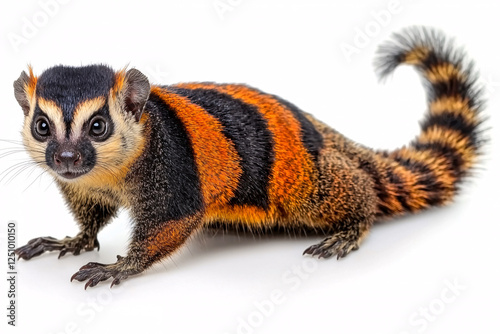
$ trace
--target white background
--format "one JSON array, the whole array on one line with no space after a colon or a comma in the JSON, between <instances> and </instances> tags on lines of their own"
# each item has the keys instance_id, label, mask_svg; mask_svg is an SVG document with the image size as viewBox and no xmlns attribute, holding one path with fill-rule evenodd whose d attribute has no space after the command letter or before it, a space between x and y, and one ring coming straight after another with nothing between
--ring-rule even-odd
<instances>
[{"instance_id":1,"label":"white background","mask_svg":"<svg viewBox=\"0 0 500 334\"><path fill-rule=\"evenodd\" d=\"M201 0L197 1L73 1L57 6L48 17L39 1L4 1L1 12L1 98L0 138L19 140L23 116L13 94L12 83L29 62L38 74L54 64L76 65L102 62L119 69L129 63L149 76L153 82L166 84L184 81L244 82L284 97L355 140L375 148L395 148L409 142L418 132L418 122L425 110L425 96L418 77L411 68L402 68L384 85L378 84L371 65L377 45L403 27L416 24L436 27L457 38L477 64L487 88L490 144L479 169L453 205L377 225L359 250L342 260L313 260L300 256L303 250L321 238L260 237L200 234L176 256L111 290L107 282L85 292L81 283L68 281L72 274L89 261L113 263L117 254L125 255L131 224L125 211L100 234L101 251L58 259L55 253L18 263L18 327L12 328L6 324L7 280L0 279L1 332L13 333L212 333L499 333L500 296L498 200L500 80L498 37L500 6L492 1L434 1L400 0L396 10L377 24L376 14L390 7L388 0L338 1ZM77 228L48 175L37 179L39 169L30 174L26 171L10 181L13 172L0 181L1 277L6 277L6 224L10 219L18 222L18 246L35 237L48 235L59 237L76 234ZM340 45L355 45L356 33L370 28L371 35L352 57L345 57ZM23 153L0 158L0 172L27 158ZM25 39L16 48L8 39L22 36L27 21L38 25L35 31L24 31ZM231 6L220 16L214 8L214 4ZM448 284L459 284L457 291L449 291ZM2 141L0 149L14 147Z\"/></svg>"}]
</instances>

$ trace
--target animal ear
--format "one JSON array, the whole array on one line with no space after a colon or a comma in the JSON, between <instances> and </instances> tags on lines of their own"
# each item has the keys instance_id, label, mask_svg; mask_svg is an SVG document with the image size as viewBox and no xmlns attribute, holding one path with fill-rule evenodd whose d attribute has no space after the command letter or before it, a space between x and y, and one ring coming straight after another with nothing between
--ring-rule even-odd
<instances>
[{"instance_id":1,"label":"animal ear","mask_svg":"<svg viewBox=\"0 0 500 334\"><path fill-rule=\"evenodd\" d=\"M29 98L27 89L30 83L30 78L24 70L18 79L14 83L14 91L15 97L19 104L23 110L25 116L27 116L29 112L30 108L30 103L31 95Z\"/></svg>"},{"instance_id":2,"label":"animal ear","mask_svg":"<svg viewBox=\"0 0 500 334\"><path fill-rule=\"evenodd\" d=\"M124 81L125 81L124 103L126 111L132 113L135 117L136 121L139 121L142 115L146 103L150 93L150 85L149 81L145 75L139 71L135 69L131 69L126 72Z\"/></svg>"}]
</instances>

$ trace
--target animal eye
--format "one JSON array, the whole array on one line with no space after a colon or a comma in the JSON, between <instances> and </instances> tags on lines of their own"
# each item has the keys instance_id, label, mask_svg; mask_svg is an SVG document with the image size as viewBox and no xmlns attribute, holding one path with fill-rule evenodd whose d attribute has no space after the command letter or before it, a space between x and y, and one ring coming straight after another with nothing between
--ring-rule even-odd
<instances>
[{"instance_id":1,"label":"animal eye","mask_svg":"<svg viewBox=\"0 0 500 334\"><path fill-rule=\"evenodd\" d=\"M46 137L50 135L50 128L49 123L46 117L42 116L37 119L35 127L36 133L41 137Z\"/></svg>"},{"instance_id":2,"label":"animal eye","mask_svg":"<svg viewBox=\"0 0 500 334\"><path fill-rule=\"evenodd\" d=\"M108 128L107 123L102 117L98 116L94 118L93 118L91 122L90 123L90 129L89 134L94 137L103 137L106 133Z\"/></svg>"}]
</instances>

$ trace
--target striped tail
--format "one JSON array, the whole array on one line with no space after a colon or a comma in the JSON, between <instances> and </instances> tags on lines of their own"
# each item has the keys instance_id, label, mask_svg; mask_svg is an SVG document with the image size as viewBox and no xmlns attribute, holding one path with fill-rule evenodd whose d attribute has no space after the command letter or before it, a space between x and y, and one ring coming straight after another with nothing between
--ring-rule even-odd
<instances>
[{"instance_id":1,"label":"striped tail","mask_svg":"<svg viewBox=\"0 0 500 334\"><path fill-rule=\"evenodd\" d=\"M477 83L477 75L471 62L466 60L464 52L456 48L451 41L439 32L427 28L413 27L393 36L393 40L381 46L375 63L380 77L384 78L400 64L413 65L422 76L427 93L428 103L428 111L421 123L421 134L407 146L392 152L377 152L376 164L381 178L379 184L379 215L385 216L418 211L436 205L448 204L457 193L459 184L470 172L477 162L484 142L481 127L482 121L481 112L483 105L481 98L483 92Z\"/></svg>"}]
</instances>

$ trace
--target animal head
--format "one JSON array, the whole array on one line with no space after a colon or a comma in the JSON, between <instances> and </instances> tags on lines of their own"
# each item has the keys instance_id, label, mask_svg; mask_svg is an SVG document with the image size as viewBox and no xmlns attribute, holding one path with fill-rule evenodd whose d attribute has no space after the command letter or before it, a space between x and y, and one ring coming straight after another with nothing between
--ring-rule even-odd
<instances>
[{"instance_id":1,"label":"animal head","mask_svg":"<svg viewBox=\"0 0 500 334\"><path fill-rule=\"evenodd\" d=\"M142 149L143 141L144 124L146 117L143 113L150 91L150 85L148 79L136 69L124 70L116 72L104 65L93 65L81 67L55 66L43 72L38 78L29 67L29 75L24 71L14 83L15 96L25 115L22 134L24 145L33 160L47 170L61 182L86 182L96 184L111 182L123 176L132 156Z\"/></svg>"}]
</instances>

